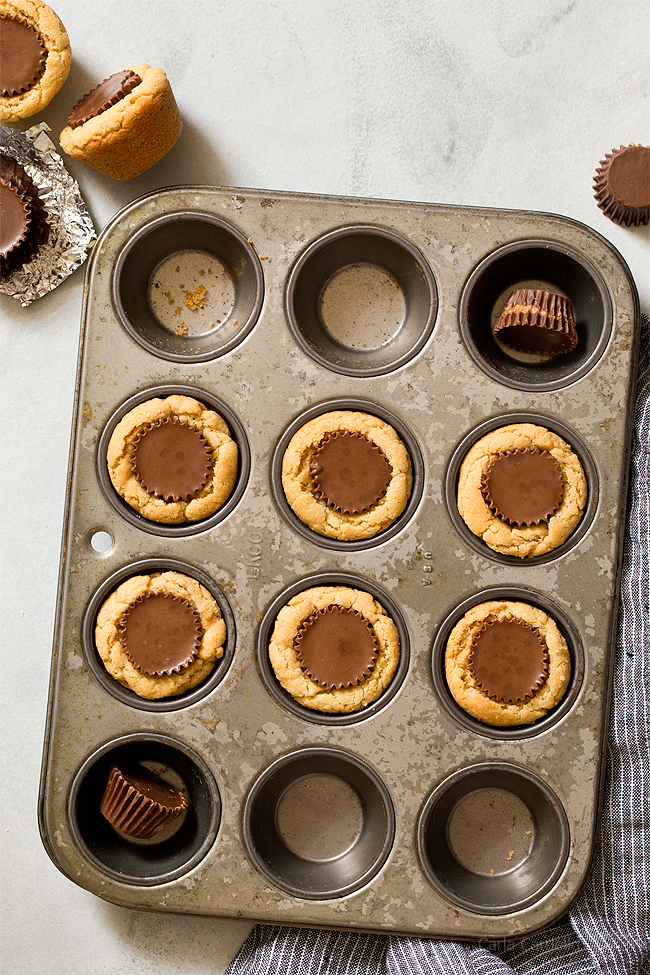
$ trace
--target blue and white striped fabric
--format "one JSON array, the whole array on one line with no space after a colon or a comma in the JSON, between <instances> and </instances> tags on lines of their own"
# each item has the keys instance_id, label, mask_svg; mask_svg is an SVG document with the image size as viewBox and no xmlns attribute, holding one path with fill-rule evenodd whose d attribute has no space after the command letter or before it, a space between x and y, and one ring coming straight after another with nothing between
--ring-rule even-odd
<instances>
[{"instance_id":1,"label":"blue and white striped fabric","mask_svg":"<svg viewBox=\"0 0 650 975\"><path fill-rule=\"evenodd\" d=\"M637 375L629 507L625 541L611 718L606 753L605 786L599 844L591 877L578 901L560 922L521 941L474 944L263 925L256 926L228 970L227 975L417 975L611 975L650 975L650 592L650 319L644 315Z\"/></svg>"}]
</instances>

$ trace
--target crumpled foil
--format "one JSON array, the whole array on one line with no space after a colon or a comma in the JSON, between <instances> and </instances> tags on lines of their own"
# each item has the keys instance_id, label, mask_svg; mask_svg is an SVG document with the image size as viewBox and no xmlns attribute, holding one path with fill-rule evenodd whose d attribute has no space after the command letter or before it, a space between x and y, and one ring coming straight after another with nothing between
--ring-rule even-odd
<instances>
[{"instance_id":1,"label":"crumpled foil","mask_svg":"<svg viewBox=\"0 0 650 975\"><path fill-rule=\"evenodd\" d=\"M41 245L34 256L21 267L0 283L0 292L14 296L25 306L54 289L85 261L97 235L78 185L65 168L63 161L46 133L52 131L45 122L33 126L24 133L6 126L0 126L0 154L14 158L20 164L37 187L39 196L45 207L50 230L47 242Z\"/></svg>"}]
</instances>

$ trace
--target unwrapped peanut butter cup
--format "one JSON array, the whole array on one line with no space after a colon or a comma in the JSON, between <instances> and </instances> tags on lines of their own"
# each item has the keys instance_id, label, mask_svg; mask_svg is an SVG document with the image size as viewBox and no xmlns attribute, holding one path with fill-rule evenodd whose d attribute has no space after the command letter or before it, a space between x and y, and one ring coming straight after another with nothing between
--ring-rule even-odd
<instances>
[{"instance_id":1,"label":"unwrapped peanut butter cup","mask_svg":"<svg viewBox=\"0 0 650 975\"><path fill-rule=\"evenodd\" d=\"M136 669L150 676L160 676L178 672L191 664L198 654L202 632L199 616L189 602L165 592L154 591L145 593L132 602L122 615L118 624L121 643L128 658Z\"/></svg>"},{"instance_id":2,"label":"unwrapped peanut butter cup","mask_svg":"<svg viewBox=\"0 0 650 975\"><path fill-rule=\"evenodd\" d=\"M497 340L519 351L547 355L555 355L570 352L576 347L578 340L572 303L568 298L551 292L541 290L519 289L510 296L502 314L494 326L493 332Z\"/></svg>"},{"instance_id":3,"label":"unwrapped peanut butter cup","mask_svg":"<svg viewBox=\"0 0 650 975\"><path fill-rule=\"evenodd\" d=\"M16 17L2 16L0 20L0 46L2 50L2 56L0 60L0 87L3 97L11 98L27 91L35 86L45 71L47 56L47 50L40 35L31 25Z\"/></svg>"},{"instance_id":4,"label":"unwrapped peanut butter cup","mask_svg":"<svg viewBox=\"0 0 650 975\"><path fill-rule=\"evenodd\" d=\"M138 766L126 766L122 768L112 765L106 786L100 805L100 812L115 828L128 835L143 839L151 838L185 811L189 807L185 796L162 779L149 772L146 768Z\"/></svg>"},{"instance_id":5,"label":"unwrapped peanut butter cup","mask_svg":"<svg viewBox=\"0 0 650 975\"><path fill-rule=\"evenodd\" d=\"M73 108L68 121L69 126L74 129L84 124L92 118L98 116L127 96L135 88L143 81L136 73L129 69L113 74L81 99Z\"/></svg>"},{"instance_id":6,"label":"unwrapped peanut butter cup","mask_svg":"<svg viewBox=\"0 0 650 975\"><path fill-rule=\"evenodd\" d=\"M131 446L130 463L135 476L146 492L166 502L188 501L197 495L207 482L212 464L212 449L199 430L175 417L167 417L147 425L137 434Z\"/></svg>"},{"instance_id":7,"label":"unwrapped peanut butter cup","mask_svg":"<svg viewBox=\"0 0 650 975\"><path fill-rule=\"evenodd\" d=\"M372 625L359 611L331 604L309 616L301 625L293 643L300 667L309 678L322 687L329 689L357 686L372 673L378 654L379 646Z\"/></svg>"},{"instance_id":8,"label":"unwrapped peanut butter cup","mask_svg":"<svg viewBox=\"0 0 650 975\"><path fill-rule=\"evenodd\" d=\"M0 256L4 259L22 245L26 239L30 224L30 216L28 202L16 188L0 179Z\"/></svg>"},{"instance_id":9,"label":"unwrapped peanut butter cup","mask_svg":"<svg viewBox=\"0 0 650 975\"><path fill-rule=\"evenodd\" d=\"M327 435L320 443L310 462L310 475L315 494L334 510L347 514L361 514L371 509L386 493L391 475L391 467L382 450L373 442L358 432L339 431Z\"/></svg>"},{"instance_id":10,"label":"unwrapped peanut butter cup","mask_svg":"<svg viewBox=\"0 0 650 975\"><path fill-rule=\"evenodd\" d=\"M481 492L485 502L495 516L512 527L527 527L547 522L561 505L564 489L563 479L558 463L550 452L536 448L499 452L489 464L481 477Z\"/></svg>"},{"instance_id":11,"label":"unwrapped peanut butter cup","mask_svg":"<svg viewBox=\"0 0 650 975\"><path fill-rule=\"evenodd\" d=\"M597 168L593 184L595 201L605 215L615 222L625 226L638 226L648 224L650 216L650 146L631 144L612 150L612 154L607 154Z\"/></svg>"},{"instance_id":12,"label":"unwrapped peanut butter cup","mask_svg":"<svg viewBox=\"0 0 650 975\"><path fill-rule=\"evenodd\" d=\"M475 635L468 659L468 667L478 687L490 698L501 703L515 703L532 696L547 681L549 670L549 656L547 648L539 630L518 618L501 617L486 622Z\"/></svg>"}]
</instances>

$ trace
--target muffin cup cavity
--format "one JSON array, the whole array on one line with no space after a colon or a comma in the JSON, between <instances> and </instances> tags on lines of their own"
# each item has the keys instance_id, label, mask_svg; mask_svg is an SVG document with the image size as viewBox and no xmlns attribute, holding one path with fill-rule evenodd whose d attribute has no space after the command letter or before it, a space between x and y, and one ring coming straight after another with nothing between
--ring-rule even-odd
<instances>
[{"instance_id":1,"label":"muffin cup cavity","mask_svg":"<svg viewBox=\"0 0 650 975\"><path fill-rule=\"evenodd\" d=\"M322 548L343 552L365 550L381 544L394 537L408 524L420 503L424 485L424 463L422 453L414 435L401 419L377 404L355 399L342 399L327 402L310 408L293 421L283 434L274 451L271 468L271 488L273 497L280 514L292 529L304 539ZM325 536L313 530L298 517L289 504L282 485L282 469L285 452L292 438L309 421L323 414L337 411L347 411L360 412L375 416L392 426L406 448L411 461L412 481L411 491L406 504L400 515L382 531L371 537L351 540L343 540Z\"/></svg>"},{"instance_id":2,"label":"muffin cup cavity","mask_svg":"<svg viewBox=\"0 0 650 975\"><path fill-rule=\"evenodd\" d=\"M149 886L168 883L184 875L203 859L215 841L221 817L221 801L216 781L204 760L184 743L160 734L141 732L122 736L104 744L85 760L72 781L68 807L72 835L83 854L97 869L109 877L126 884ZM188 803L187 809L163 830L147 840L129 836L112 826L100 812L100 804L113 764L139 765L184 794Z\"/></svg>"},{"instance_id":3,"label":"muffin cup cavity","mask_svg":"<svg viewBox=\"0 0 650 975\"><path fill-rule=\"evenodd\" d=\"M244 425L230 407L213 395L203 390L188 386L174 384L151 387L134 394L117 408L104 427L98 443L96 465L98 479L105 496L115 510L132 526L148 533L171 538L188 536L207 531L213 528L229 516L240 501L246 489L251 469L251 452ZM171 524L153 521L140 514L117 492L111 480L107 466L107 451L110 439L118 423L135 407L150 399L165 398L172 395L183 395L197 400L220 415L227 425L238 452L238 472L231 494L213 514L200 520Z\"/></svg>"},{"instance_id":4,"label":"muffin cup cavity","mask_svg":"<svg viewBox=\"0 0 650 975\"><path fill-rule=\"evenodd\" d=\"M459 769L439 784L428 797L419 817L417 831L418 856L427 879L446 898L467 911L487 915L509 914L532 906L549 892L559 880L568 859L570 836L567 818L559 799L548 785L527 769L505 763L487 762Z\"/></svg>"},{"instance_id":5,"label":"muffin cup cavity","mask_svg":"<svg viewBox=\"0 0 650 975\"><path fill-rule=\"evenodd\" d=\"M219 685L226 675L233 660L236 639L234 615L226 598L217 584L205 573L193 565L175 559L153 558L127 564L103 581L91 597L84 614L82 625L82 644L86 662L94 676L110 695L127 706L141 710L153 712L167 712L179 710L194 704L208 695ZM226 627L226 634L222 656L217 659L212 670L203 681L184 693L154 700L143 698L111 676L105 667L96 646L95 633L97 615L104 602L119 585L131 577L172 570L190 576L207 589L217 603Z\"/></svg>"},{"instance_id":6,"label":"muffin cup cavity","mask_svg":"<svg viewBox=\"0 0 650 975\"><path fill-rule=\"evenodd\" d=\"M224 355L243 341L258 319L264 297L264 278L259 258L248 240L234 227L212 214L187 210L162 216L145 225L129 240L119 255L113 273L113 300L118 317L130 336L151 354L170 361L195 363L208 361Z\"/></svg>"},{"instance_id":7,"label":"muffin cup cavity","mask_svg":"<svg viewBox=\"0 0 650 975\"><path fill-rule=\"evenodd\" d=\"M532 239L512 242L496 250L483 259L470 275L462 293L459 310L461 334L470 354L482 370L492 378L512 388L540 392L568 386L588 373L605 351L612 329L612 301L604 280L598 269L576 250L549 240ZM518 352L495 339L493 329L512 293L520 289L548 291L569 299L573 305L578 336L577 346L570 352L551 356Z\"/></svg>"},{"instance_id":8,"label":"muffin cup cavity","mask_svg":"<svg viewBox=\"0 0 650 975\"><path fill-rule=\"evenodd\" d=\"M485 558L503 564L518 566L539 565L559 559L579 544L591 527L598 507L599 493L599 478L595 462L584 442L570 429L554 418L532 413L512 413L491 418L477 426L464 437L455 449L448 466L445 479L445 498L450 517L455 527L468 545ZM519 423L536 425L543 427L560 437L570 446L580 462L587 482L587 498L580 520L566 540L555 548L543 554L523 557L498 552L486 544L482 538L472 532L459 512L457 500L459 472L464 459L472 446L487 434L500 428Z\"/></svg>"},{"instance_id":9,"label":"muffin cup cavity","mask_svg":"<svg viewBox=\"0 0 650 975\"><path fill-rule=\"evenodd\" d=\"M292 333L303 350L325 368L344 375L361 377L382 375L397 369L412 358L423 348L431 334L436 319L438 300L435 279L424 257L407 239L389 230L377 226L354 225L333 230L311 243L298 259L291 271L286 289L286 311Z\"/></svg>"},{"instance_id":10,"label":"muffin cup cavity","mask_svg":"<svg viewBox=\"0 0 650 975\"><path fill-rule=\"evenodd\" d=\"M560 722L574 706L580 692L584 676L584 652L579 632L570 617L557 605L541 593L515 587L496 587L478 592L462 601L442 622L435 635L432 651L432 677L440 704L459 726L475 734L498 740L508 740L530 738L540 734ZM571 662L571 672L568 685L560 702L532 724L502 727L490 725L471 716L457 703L451 694L445 676L445 651L449 635L461 618L473 607L494 600L504 600L527 603L542 610L555 622L567 644Z\"/></svg>"},{"instance_id":11,"label":"muffin cup cavity","mask_svg":"<svg viewBox=\"0 0 650 975\"><path fill-rule=\"evenodd\" d=\"M259 629L257 643L257 658L260 675L269 694L280 706L295 716L312 723L327 726L346 726L366 720L388 705L398 692L408 674L410 655L410 644L408 632L404 618L394 601L378 586L366 579L349 574L339 573L320 573L299 580L275 598L264 614ZM293 597L306 590L321 586L342 586L367 592L380 604L394 623L398 633L400 648L399 662L390 683L378 698L360 710L347 713L336 713L322 712L303 706L282 687L270 663L268 648L278 613Z\"/></svg>"},{"instance_id":12,"label":"muffin cup cavity","mask_svg":"<svg viewBox=\"0 0 650 975\"><path fill-rule=\"evenodd\" d=\"M247 853L256 867L269 883L295 897L309 899L326 899L343 897L364 887L378 874L388 857L394 840L395 816L388 790L376 772L353 754L339 749L314 747L301 749L277 759L260 775L247 796L243 816L243 835Z\"/></svg>"}]
</instances>

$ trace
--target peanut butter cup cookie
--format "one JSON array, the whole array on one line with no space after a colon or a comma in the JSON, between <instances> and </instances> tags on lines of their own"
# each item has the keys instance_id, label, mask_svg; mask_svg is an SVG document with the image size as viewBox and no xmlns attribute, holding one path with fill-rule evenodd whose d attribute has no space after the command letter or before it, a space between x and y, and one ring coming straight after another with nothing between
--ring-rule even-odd
<instances>
[{"instance_id":1,"label":"peanut butter cup cookie","mask_svg":"<svg viewBox=\"0 0 650 975\"><path fill-rule=\"evenodd\" d=\"M282 484L288 503L299 519L316 533L328 537L348 541L374 537L393 523L406 507L412 489L412 467L407 449L392 426L377 417L367 413L350 411L332 411L313 418L298 430L287 445L282 464Z\"/></svg>"},{"instance_id":2,"label":"peanut butter cup cookie","mask_svg":"<svg viewBox=\"0 0 650 975\"><path fill-rule=\"evenodd\" d=\"M58 16L48 5L37 0L0 0L0 46L2 50L0 74L0 117L2 121L14 122L28 117L45 108L60 89L68 76L71 63L71 53L68 35Z\"/></svg>"},{"instance_id":3,"label":"peanut butter cup cookie","mask_svg":"<svg viewBox=\"0 0 650 975\"><path fill-rule=\"evenodd\" d=\"M569 445L558 435L541 426L528 423L516 423L493 430L475 443L469 450L460 467L457 498L458 511L471 531L496 552L523 558L546 554L559 546L569 537L581 519L587 499L587 481L580 461Z\"/></svg>"},{"instance_id":4,"label":"peanut butter cup cookie","mask_svg":"<svg viewBox=\"0 0 650 975\"><path fill-rule=\"evenodd\" d=\"M60 134L61 146L68 154L105 175L120 180L127 180L139 175L159 161L174 145L182 132L182 120L164 70L140 63L113 74L81 99L71 112L67 126Z\"/></svg>"},{"instance_id":5,"label":"peanut butter cup cookie","mask_svg":"<svg viewBox=\"0 0 650 975\"><path fill-rule=\"evenodd\" d=\"M120 496L142 516L152 521L170 524L196 521L207 517L219 509L231 494L238 474L238 449L224 420L217 413L191 397L179 395L144 401L127 413L117 425L109 441L107 452L107 465L111 482Z\"/></svg>"},{"instance_id":6,"label":"peanut butter cup cookie","mask_svg":"<svg viewBox=\"0 0 650 975\"><path fill-rule=\"evenodd\" d=\"M567 688L571 672L570 656L567 645L555 622L542 610L527 603L504 600L495 600L478 604L470 609L452 629L445 649L445 668L448 687L456 702L470 715L480 721L494 726L532 725L560 702Z\"/></svg>"},{"instance_id":7,"label":"peanut butter cup cookie","mask_svg":"<svg viewBox=\"0 0 650 975\"><path fill-rule=\"evenodd\" d=\"M307 589L293 597L280 611L277 617L268 648L270 662L280 684L299 704L310 709L330 713L347 713L360 710L377 699L390 684L399 663L400 647L397 626L380 604L367 592L343 586L324 586Z\"/></svg>"},{"instance_id":8,"label":"peanut butter cup cookie","mask_svg":"<svg viewBox=\"0 0 650 975\"><path fill-rule=\"evenodd\" d=\"M205 587L187 575L172 570L131 577L121 584L102 605L98 613L95 634L97 649L106 669L111 676L143 698L153 700L178 695L191 689L205 679L214 668L216 660L223 656L226 636L226 626L217 603Z\"/></svg>"}]
</instances>

